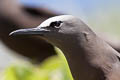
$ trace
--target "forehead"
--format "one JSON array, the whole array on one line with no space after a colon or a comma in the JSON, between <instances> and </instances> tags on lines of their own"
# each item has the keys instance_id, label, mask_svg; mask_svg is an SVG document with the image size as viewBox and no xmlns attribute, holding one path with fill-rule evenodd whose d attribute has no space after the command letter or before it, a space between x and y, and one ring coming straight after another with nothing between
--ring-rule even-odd
<instances>
[{"instance_id":1,"label":"forehead","mask_svg":"<svg viewBox=\"0 0 120 80\"><path fill-rule=\"evenodd\" d=\"M52 17L46 20L37 27L44 27L49 26L51 22L60 21L69 21L73 19L74 17L70 15L60 15L62 16L58 16Z\"/></svg>"}]
</instances>

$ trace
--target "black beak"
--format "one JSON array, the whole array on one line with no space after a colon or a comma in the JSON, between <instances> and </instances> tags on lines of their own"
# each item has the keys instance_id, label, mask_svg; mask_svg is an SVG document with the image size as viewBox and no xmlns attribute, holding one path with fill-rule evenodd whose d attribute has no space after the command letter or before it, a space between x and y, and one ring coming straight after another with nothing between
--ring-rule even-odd
<instances>
[{"instance_id":1,"label":"black beak","mask_svg":"<svg viewBox=\"0 0 120 80\"><path fill-rule=\"evenodd\" d=\"M21 29L14 31L9 34L10 36L23 35L38 35L43 36L44 34L49 32L51 30L47 30L47 29L43 27L41 28L33 28L25 29Z\"/></svg>"}]
</instances>

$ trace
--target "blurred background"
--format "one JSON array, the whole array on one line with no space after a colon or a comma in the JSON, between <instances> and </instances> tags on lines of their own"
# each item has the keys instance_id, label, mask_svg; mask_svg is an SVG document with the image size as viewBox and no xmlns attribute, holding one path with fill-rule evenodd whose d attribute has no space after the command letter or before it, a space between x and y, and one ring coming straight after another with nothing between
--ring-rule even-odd
<instances>
[{"instance_id":1,"label":"blurred background","mask_svg":"<svg viewBox=\"0 0 120 80\"><path fill-rule=\"evenodd\" d=\"M64 56L61 51L38 37L24 36L15 37L11 37L8 35L11 31L22 28L26 28L35 27L39 25L42 22L50 17L64 14L68 14L73 15L78 17L82 20L88 25L103 39L119 52L120 52L120 29L120 21L120 8L120 1L118 0L66 0L0 0L0 76L1 76L0 80L73 80L71 75L66 61Z\"/></svg>"}]
</instances>

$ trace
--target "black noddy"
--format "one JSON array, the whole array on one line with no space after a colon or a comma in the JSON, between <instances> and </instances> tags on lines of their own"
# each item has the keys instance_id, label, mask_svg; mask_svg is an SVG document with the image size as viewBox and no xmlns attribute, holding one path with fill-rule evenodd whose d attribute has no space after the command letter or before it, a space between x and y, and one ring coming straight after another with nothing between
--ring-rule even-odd
<instances>
[{"instance_id":1,"label":"black noddy","mask_svg":"<svg viewBox=\"0 0 120 80\"><path fill-rule=\"evenodd\" d=\"M109 45L103 40L96 35L85 23L78 18L70 15L62 15L60 16L56 16L48 19L41 24L36 28L24 29L17 30L10 33L10 35L36 35L40 36L52 44L56 46L62 50L68 62L71 72L73 76L74 80L120 80L120 64L119 57L120 59L120 54Z\"/></svg>"}]
</instances>

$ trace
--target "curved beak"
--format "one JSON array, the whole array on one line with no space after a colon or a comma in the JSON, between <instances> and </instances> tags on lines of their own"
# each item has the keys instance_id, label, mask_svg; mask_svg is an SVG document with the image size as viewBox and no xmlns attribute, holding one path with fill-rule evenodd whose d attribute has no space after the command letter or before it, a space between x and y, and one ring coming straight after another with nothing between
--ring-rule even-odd
<instances>
[{"instance_id":1,"label":"curved beak","mask_svg":"<svg viewBox=\"0 0 120 80\"><path fill-rule=\"evenodd\" d=\"M42 28L35 28L23 29L16 30L12 32L9 34L10 36L21 35L41 35L42 36L46 33L50 31L51 30L48 30L44 27L40 27Z\"/></svg>"}]
</instances>

